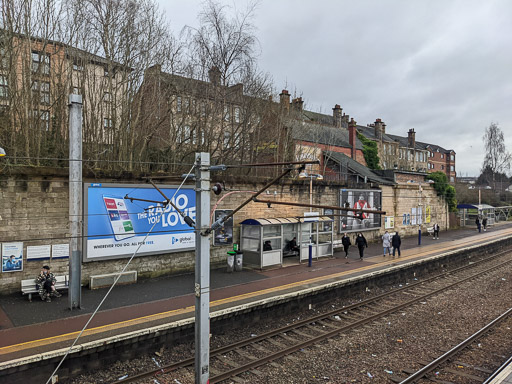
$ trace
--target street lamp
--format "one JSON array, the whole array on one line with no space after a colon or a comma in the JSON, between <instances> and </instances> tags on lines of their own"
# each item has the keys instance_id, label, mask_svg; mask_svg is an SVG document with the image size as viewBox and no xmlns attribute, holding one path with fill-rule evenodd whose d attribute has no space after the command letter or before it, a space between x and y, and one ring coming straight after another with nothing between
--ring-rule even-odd
<instances>
[{"instance_id":1,"label":"street lamp","mask_svg":"<svg viewBox=\"0 0 512 384\"><path fill-rule=\"evenodd\" d=\"M311 208L312 202L312 183L313 179L318 180L323 180L323 176L319 174L312 174L304 171L299 174L299 178L309 178L310 180L310 187L309 191L310 199L310 212L312 212L312 206Z\"/></svg>"}]
</instances>

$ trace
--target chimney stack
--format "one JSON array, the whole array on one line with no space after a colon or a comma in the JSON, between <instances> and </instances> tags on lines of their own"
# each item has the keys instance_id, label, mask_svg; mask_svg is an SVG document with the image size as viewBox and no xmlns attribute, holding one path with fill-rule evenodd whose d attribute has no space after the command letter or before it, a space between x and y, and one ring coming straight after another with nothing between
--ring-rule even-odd
<instances>
[{"instance_id":1,"label":"chimney stack","mask_svg":"<svg viewBox=\"0 0 512 384\"><path fill-rule=\"evenodd\" d=\"M289 90L283 89L279 96L280 96L280 107L283 113L287 115L288 113L289 115L290 105L290 95L288 91Z\"/></svg>"},{"instance_id":2,"label":"chimney stack","mask_svg":"<svg viewBox=\"0 0 512 384\"><path fill-rule=\"evenodd\" d=\"M300 98L293 99L292 102L293 106L295 111L300 112L302 112L303 108L303 103L302 97L298 97Z\"/></svg>"},{"instance_id":3,"label":"chimney stack","mask_svg":"<svg viewBox=\"0 0 512 384\"><path fill-rule=\"evenodd\" d=\"M375 136L378 140L382 140L382 122L380 118L377 118L374 124L374 128Z\"/></svg>"},{"instance_id":4,"label":"chimney stack","mask_svg":"<svg viewBox=\"0 0 512 384\"><path fill-rule=\"evenodd\" d=\"M414 128L410 128L408 132L408 144L409 148L415 148L415 133Z\"/></svg>"},{"instance_id":5,"label":"chimney stack","mask_svg":"<svg viewBox=\"0 0 512 384\"><path fill-rule=\"evenodd\" d=\"M210 82L214 85L220 85L221 81L221 73L219 69L215 66L213 66L208 72Z\"/></svg>"},{"instance_id":6,"label":"chimney stack","mask_svg":"<svg viewBox=\"0 0 512 384\"><path fill-rule=\"evenodd\" d=\"M333 109L333 114L334 126L337 128L341 128L342 126L342 107L341 109L340 105L336 104Z\"/></svg>"},{"instance_id":7,"label":"chimney stack","mask_svg":"<svg viewBox=\"0 0 512 384\"><path fill-rule=\"evenodd\" d=\"M351 158L355 160L356 160L356 124L357 126L356 121L352 118L349 123L348 129L349 135L349 143L351 147Z\"/></svg>"},{"instance_id":8,"label":"chimney stack","mask_svg":"<svg viewBox=\"0 0 512 384\"><path fill-rule=\"evenodd\" d=\"M386 124L384 123L382 123L382 133L385 134L386 134L386 129L385 131L386 127Z\"/></svg>"}]
</instances>

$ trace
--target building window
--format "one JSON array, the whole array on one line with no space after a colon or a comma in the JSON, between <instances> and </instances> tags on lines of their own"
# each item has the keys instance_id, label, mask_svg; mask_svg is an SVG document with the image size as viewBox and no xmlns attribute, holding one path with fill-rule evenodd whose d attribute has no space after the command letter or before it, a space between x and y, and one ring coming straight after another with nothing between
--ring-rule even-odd
<instances>
[{"instance_id":1,"label":"building window","mask_svg":"<svg viewBox=\"0 0 512 384\"><path fill-rule=\"evenodd\" d=\"M49 55L38 52L32 52L32 72L47 75L50 73L50 59Z\"/></svg>"},{"instance_id":2,"label":"building window","mask_svg":"<svg viewBox=\"0 0 512 384\"><path fill-rule=\"evenodd\" d=\"M240 123L240 109L239 107L235 107L234 110L234 118L236 123Z\"/></svg>"},{"instance_id":3,"label":"building window","mask_svg":"<svg viewBox=\"0 0 512 384\"><path fill-rule=\"evenodd\" d=\"M35 122L39 127L41 130L45 131L49 131L50 123L50 112L46 110L38 111L40 110L34 110L32 113L32 117L34 118Z\"/></svg>"},{"instance_id":4,"label":"building window","mask_svg":"<svg viewBox=\"0 0 512 384\"><path fill-rule=\"evenodd\" d=\"M0 98L7 98L8 96L8 81L7 76L2 76L4 75L0 76Z\"/></svg>"},{"instance_id":5,"label":"building window","mask_svg":"<svg viewBox=\"0 0 512 384\"><path fill-rule=\"evenodd\" d=\"M450 167L450 171L453 172L454 171L454 167L452 164Z\"/></svg>"},{"instance_id":6,"label":"building window","mask_svg":"<svg viewBox=\"0 0 512 384\"><path fill-rule=\"evenodd\" d=\"M230 142L231 136L230 132L224 132L224 136L223 145L225 149L229 148L230 146Z\"/></svg>"},{"instance_id":7,"label":"building window","mask_svg":"<svg viewBox=\"0 0 512 384\"><path fill-rule=\"evenodd\" d=\"M105 92L103 96L103 101L106 103L110 103L112 101L111 94L112 93L106 92Z\"/></svg>"},{"instance_id":8,"label":"building window","mask_svg":"<svg viewBox=\"0 0 512 384\"><path fill-rule=\"evenodd\" d=\"M104 118L104 129L111 129L112 127L112 119L108 118Z\"/></svg>"},{"instance_id":9,"label":"building window","mask_svg":"<svg viewBox=\"0 0 512 384\"><path fill-rule=\"evenodd\" d=\"M453 176L450 177L450 182L452 182L452 184L455 180Z\"/></svg>"},{"instance_id":10,"label":"building window","mask_svg":"<svg viewBox=\"0 0 512 384\"><path fill-rule=\"evenodd\" d=\"M225 121L229 121L230 119L229 109L228 106L224 106L224 119Z\"/></svg>"},{"instance_id":11,"label":"building window","mask_svg":"<svg viewBox=\"0 0 512 384\"><path fill-rule=\"evenodd\" d=\"M83 60L80 58L73 58L73 70L78 71L83 71L84 67L83 64Z\"/></svg>"},{"instance_id":12,"label":"building window","mask_svg":"<svg viewBox=\"0 0 512 384\"><path fill-rule=\"evenodd\" d=\"M190 111L190 99L188 98L184 98L183 103L183 109L185 113L189 113Z\"/></svg>"},{"instance_id":13,"label":"building window","mask_svg":"<svg viewBox=\"0 0 512 384\"><path fill-rule=\"evenodd\" d=\"M0 69L7 69L8 67L8 54L6 49L4 46L0 46Z\"/></svg>"},{"instance_id":14,"label":"building window","mask_svg":"<svg viewBox=\"0 0 512 384\"><path fill-rule=\"evenodd\" d=\"M182 110L182 100L180 96L178 96L177 99L177 112L181 112Z\"/></svg>"},{"instance_id":15,"label":"building window","mask_svg":"<svg viewBox=\"0 0 512 384\"><path fill-rule=\"evenodd\" d=\"M451 161L454 161L455 159L455 157L452 153L450 156Z\"/></svg>"},{"instance_id":16,"label":"building window","mask_svg":"<svg viewBox=\"0 0 512 384\"><path fill-rule=\"evenodd\" d=\"M34 99L37 99L39 96L39 102L42 104L50 104L50 83L48 82L42 82L35 80L32 85L32 90Z\"/></svg>"},{"instance_id":17,"label":"building window","mask_svg":"<svg viewBox=\"0 0 512 384\"><path fill-rule=\"evenodd\" d=\"M444 170L444 165L441 165L441 170Z\"/></svg>"},{"instance_id":18,"label":"building window","mask_svg":"<svg viewBox=\"0 0 512 384\"><path fill-rule=\"evenodd\" d=\"M186 125L185 125L183 130L184 132L184 137L183 142L190 142L191 135L191 131L190 126Z\"/></svg>"},{"instance_id":19,"label":"building window","mask_svg":"<svg viewBox=\"0 0 512 384\"><path fill-rule=\"evenodd\" d=\"M441 159L444 159L444 154L441 154Z\"/></svg>"},{"instance_id":20,"label":"building window","mask_svg":"<svg viewBox=\"0 0 512 384\"><path fill-rule=\"evenodd\" d=\"M201 117L205 117L206 115L206 103L207 102L203 101L201 103Z\"/></svg>"}]
</instances>

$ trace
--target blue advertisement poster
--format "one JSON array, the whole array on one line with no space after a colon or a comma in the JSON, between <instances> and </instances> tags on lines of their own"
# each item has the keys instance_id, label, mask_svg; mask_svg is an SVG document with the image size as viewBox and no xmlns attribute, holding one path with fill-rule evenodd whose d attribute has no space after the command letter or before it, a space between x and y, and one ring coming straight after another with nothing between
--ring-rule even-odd
<instances>
[{"instance_id":1,"label":"blue advertisement poster","mask_svg":"<svg viewBox=\"0 0 512 384\"><path fill-rule=\"evenodd\" d=\"M163 203L146 202L132 199L140 199L158 201L164 201L163 196L151 186L118 185L114 184L85 184L85 230L86 238L84 246L84 260L88 261L104 259L130 257L140 247L138 254L158 254L195 249L195 236L194 229L188 226L181 215L169 204L166 208ZM177 188L158 186L168 198L172 198L173 204L195 221L196 212L195 191L191 188L183 188L174 196Z\"/></svg>"}]
</instances>

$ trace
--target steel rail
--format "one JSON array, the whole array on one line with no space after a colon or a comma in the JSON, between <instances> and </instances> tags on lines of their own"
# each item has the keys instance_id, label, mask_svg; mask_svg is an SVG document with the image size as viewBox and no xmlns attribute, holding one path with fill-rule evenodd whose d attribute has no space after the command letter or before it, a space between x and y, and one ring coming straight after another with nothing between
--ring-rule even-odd
<instances>
[{"instance_id":1,"label":"steel rail","mask_svg":"<svg viewBox=\"0 0 512 384\"><path fill-rule=\"evenodd\" d=\"M403 291L423 286L425 284L445 277L452 274L476 267L483 263L491 261L504 255L511 252L509 250L505 250L498 253L471 263L423 280L380 294L376 296L354 304L310 317L284 327L279 328L260 335L239 341L210 351L210 356L214 357L236 349L244 347L293 330L315 322L329 318L342 312L349 311L370 305L378 301L392 296ZM121 384L130 383L148 377L168 373L194 364L194 356L165 366L160 368L145 372L120 380L115 382ZM491 267L490 270L511 262L510 260L497 266ZM397 311L396 306L389 309L391 313ZM422 300L423 296L418 299L413 299L412 301ZM335 333L343 332L343 330L335 330ZM377 318L382 315L378 314L371 317L377 316ZM463 281L454 283L455 286ZM213 383L213 376L209 381ZM485 273L489 270L487 270L479 273ZM445 287L439 290L449 289ZM429 295L436 294L431 292ZM352 327L352 324L347 325Z\"/></svg>"},{"instance_id":2,"label":"steel rail","mask_svg":"<svg viewBox=\"0 0 512 384\"><path fill-rule=\"evenodd\" d=\"M437 367L451 358L467 347L469 345L493 328L502 321L512 314L512 308L509 308L508 310L498 317L479 330L469 337L424 367L408 377L408 378L400 382L399 384L410 384L423 377L437 368Z\"/></svg>"}]
</instances>

